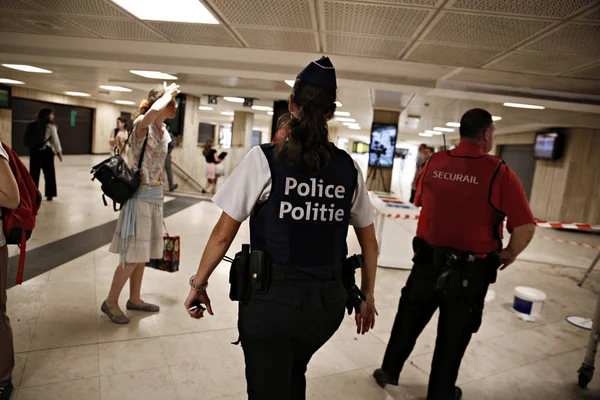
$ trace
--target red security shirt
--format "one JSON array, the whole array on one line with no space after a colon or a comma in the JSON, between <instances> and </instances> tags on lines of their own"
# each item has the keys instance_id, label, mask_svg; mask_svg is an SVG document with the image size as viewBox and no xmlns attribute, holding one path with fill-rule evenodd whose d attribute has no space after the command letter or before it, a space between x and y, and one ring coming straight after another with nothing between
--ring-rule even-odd
<instances>
[{"instance_id":1,"label":"red security shirt","mask_svg":"<svg viewBox=\"0 0 600 400\"><path fill-rule=\"evenodd\" d=\"M502 246L501 240L502 222L506 215L508 219L507 227L510 233L514 227L535 222L520 180L514 173L500 158L485 154L482 148L475 142L464 140L453 151L436 153L423 169L419 177L415 204L422 207L416 235L434 246L446 247L483 254L499 250Z\"/></svg>"}]
</instances>

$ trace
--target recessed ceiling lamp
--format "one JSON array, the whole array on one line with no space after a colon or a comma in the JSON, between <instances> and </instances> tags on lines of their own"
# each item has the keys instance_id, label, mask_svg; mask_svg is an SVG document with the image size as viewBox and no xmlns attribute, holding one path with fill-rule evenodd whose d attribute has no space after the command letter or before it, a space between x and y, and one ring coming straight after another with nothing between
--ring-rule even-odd
<instances>
[{"instance_id":1,"label":"recessed ceiling lamp","mask_svg":"<svg viewBox=\"0 0 600 400\"><path fill-rule=\"evenodd\" d=\"M52 73L52 71L28 65L12 64L2 64L4 67L21 71L25 72L38 73Z\"/></svg>"},{"instance_id":2,"label":"recessed ceiling lamp","mask_svg":"<svg viewBox=\"0 0 600 400\"><path fill-rule=\"evenodd\" d=\"M440 127L435 127L433 128L435 131L446 132L453 132L456 130L452 128Z\"/></svg>"},{"instance_id":3,"label":"recessed ceiling lamp","mask_svg":"<svg viewBox=\"0 0 600 400\"><path fill-rule=\"evenodd\" d=\"M234 112L232 111L224 111L226 112L221 112L221 115L228 116L234 116Z\"/></svg>"},{"instance_id":4,"label":"recessed ceiling lamp","mask_svg":"<svg viewBox=\"0 0 600 400\"><path fill-rule=\"evenodd\" d=\"M111 0L115 3L142 20L161 21L188 23L213 24L219 24L219 22L201 2L197 0L170 0L166 7L164 0L146 0L142 1L136 0Z\"/></svg>"},{"instance_id":5,"label":"recessed ceiling lamp","mask_svg":"<svg viewBox=\"0 0 600 400\"><path fill-rule=\"evenodd\" d=\"M21 81L4 78L0 78L0 83L7 84L23 84L25 83Z\"/></svg>"},{"instance_id":6,"label":"recessed ceiling lamp","mask_svg":"<svg viewBox=\"0 0 600 400\"><path fill-rule=\"evenodd\" d=\"M116 100L115 102L116 104L125 105L135 105L136 103L132 101L122 100Z\"/></svg>"},{"instance_id":7,"label":"recessed ceiling lamp","mask_svg":"<svg viewBox=\"0 0 600 400\"><path fill-rule=\"evenodd\" d=\"M334 120L341 122L348 122L355 123L356 121L356 120L352 118L338 117Z\"/></svg>"},{"instance_id":8,"label":"recessed ceiling lamp","mask_svg":"<svg viewBox=\"0 0 600 400\"><path fill-rule=\"evenodd\" d=\"M495 121L503 120L502 119L502 117L498 116L492 116L492 120Z\"/></svg>"},{"instance_id":9,"label":"recessed ceiling lamp","mask_svg":"<svg viewBox=\"0 0 600 400\"><path fill-rule=\"evenodd\" d=\"M358 123L354 122L345 122L342 124L346 126L359 125Z\"/></svg>"},{"instance_id":10,"label":"recessed ceiling lamp","mask_svg":"<svg viewBox=\"0 0 600 400\"><path fill-rule=\"evenodd\" d=\"M338 107L343 107L343 104L339 101L335 101L335 105Z\"/></svg>"},{"instance_id":11,"label":"recessed ceiling lamp","mask_svg":"<svg viewBox=\"0 0 600 400\"><path fill-rule=\"evenodd\" d=\"M269 111L268 113L267 111L267 114L272 116L273 114L274 116L274 112L273 111Z\"/></svg>"},{"instance_id":12,"label":"recessed ceiling lamp","mask_svg":"<svg viewBox=\"0 0 600 400\"><path fill-rule=\"evenodd\" d=\"M213 109L213 107L205 106L199 106L199 110L206 111L212 111Z\"/></svg>"},{"instance_id":13,"label":"recessed ceiling lamp","mask_svg":"<svg viewBox=\"0 0 600 400\"><path fill-rule=\"evenodd\" d=\"M544 106L534 105L525 104L515 103L506 102L502 104L507 107L519 108L530 109L545 109L545 107Z\"/></svg>"},{"instance_id":14,"label":"recessed ceiling lamp","mask_svg":"<svg viewBox=\"0 0 600 400\"><path fill-rule=\"evenodd\" d=\"M262 111L273 111L273 108L268 106L253 105L252 108L253 110Z\"/></svg>"},{"instance_id":15,"label":"recessed ceiling lamp","mask_svg":"<svg viewBox=\"0 0 600 400\"><path fill-rule=\"evenodd\" d=\"M423 132L418 134L420 135L418 136L427 137L432 137L433 135L434 134Z\"/></svg>"},{"instance_id":16,"label":"recessed ceiling lamp","mask_svg":"<svg viewBox=\"0 0 600 400\"><path fill-rule=\"evenodd\" d=\"M360 130L363 129L359 126L349 126L348 128L352 130Z\"/></svg>"},{"instance_id":17,"label":"recessed ceiling lamp","mask_svg":"<svg viewBox=\"0 0 600 400\"><path fill-rule=\"evenodd\" d=\"M236 103L244 103L244 98L236 97L223 97L224 100L229 102Z\"/></svg>"},{"instance_id":18,"label":"recessed ceiling lamp","mask_svg":"<svg viewBox=\"0 0 600 400\"><path fill-rule=\"evenodd\" d=\"M99 87L106 90L120 92L132 92L132 89L127 88L119 86L101 85Z\"/></svg>"},{"instance_id":19,"label":"recessed ceiling lamp","mask_svg":"<svg viewBox=\"0 0 600 400\"><path fill-rule=\"evenodd\" d=\"M288 86L293 87L294 87L295 83L295 80L285 80L285 82Z\"/></svg>"},{"instance_id":20,"label":"recessed ceiling lamp","mask_svg":"<svg viewBox=\"0 0 600 400\"><path fill-rule=\"evenodd\" d=\"M72 91L67 91L63 93L67 94L66 95L78 97L87 97L91 96L90 94L82 92Z\"/></svg>"},{"instance_id":21,"label":"recessed ceiling lamp","mask_svg":"<svg viewBox=\"0 0 600 400\"><path fill-rule=\"evenodd\" d=\"M423 132L433 135L442 135L443 133L439 131L431 130L426 130Z\"/></svg>"},{"instance_id":22,"label":"recessed ceiling lamp","mask_svg":"<svg viewBox=\"0 0 600 400\"><path fill-rule=\"evenodd\" d=\"M350 112L340 111L335 111L334 115L336 116L343 117L350 117L351 115L351 113Z\"/></svg>"},{"instance_id":23,"label":"recessed ceiling lamp","mask_svg":"<svg viewBox=\"0 0 600 400\"><path fill-rule=\"evenodd\" d=\"M152 79L171 80L175 80L179 79L175 76L171 75L170 74L157 71L132 70L130 70L131 73L147 78Z\"/></svg>"},{"instance_id":24,"label":"recessed ceiling lamp","mask_svg":"<svg viewBox=\"0 0 600 400\"><path fill-rule=\"evenodd\" d=\"M452 127L460 127L460 123L456 122L449 122L445 125L447 126Z\"/></svg>"}]
</instances>

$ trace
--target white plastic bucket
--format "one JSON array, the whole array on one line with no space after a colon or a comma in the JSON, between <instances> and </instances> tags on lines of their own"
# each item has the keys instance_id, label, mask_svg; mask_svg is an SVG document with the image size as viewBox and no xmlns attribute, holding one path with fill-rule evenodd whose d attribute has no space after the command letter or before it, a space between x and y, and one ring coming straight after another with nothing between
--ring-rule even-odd
<instances>
[{"instance_id":1,"label":"white plastic bucket","mask_svg":"<svg viewBox=\"0 0 600 400\"><path fill-rule=\"evenodd\" d=\"M534 288L522 286L515 287L513 309L518 313L530 317L532 321L536 319L540 316L544 302L547 296L544 292Z\"/></svg>"}]
</instances>

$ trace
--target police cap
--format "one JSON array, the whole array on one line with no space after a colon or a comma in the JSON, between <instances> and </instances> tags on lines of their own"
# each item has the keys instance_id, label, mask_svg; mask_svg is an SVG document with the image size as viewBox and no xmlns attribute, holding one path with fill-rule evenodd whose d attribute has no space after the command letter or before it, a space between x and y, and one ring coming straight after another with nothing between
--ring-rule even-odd
<instances>
[{"instance_id":1,"label":"police cap","mask_svg":"<svg viewBox=\"0 0 600 400\"><path fill-rule=\"evenodd\" d=\"M298 74L297 78L306 82L314 86L332 89L337 89L336 76L335 69L328 57L323 56L318 60L310 63Z\"/></svg>"}]
</instances>

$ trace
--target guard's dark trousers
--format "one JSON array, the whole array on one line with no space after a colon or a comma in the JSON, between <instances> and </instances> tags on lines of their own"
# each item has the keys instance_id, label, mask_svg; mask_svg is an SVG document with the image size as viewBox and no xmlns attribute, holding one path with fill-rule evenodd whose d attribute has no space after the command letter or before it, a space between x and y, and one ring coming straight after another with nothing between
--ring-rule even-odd
<instances>
[{"instance_id":1,"label":"guard's dark trousers","mask_svg":"<svg viewBox=\"0 0 600 400\"><path fill-rule=\"evenodd\" d=\"M489 267L486 275L486 263L483 259L474 262L468 286L459 297L443 297L435 291L436 280L441 272L439 267L434 266L431 255L417 253L414 262L414 266L400 299L398 311L382 365L382 369L393 379L398 379L404 364L415 346L416 340L435 312L439 308L438 332L429 383L427 400L453 400L455 395L455 385L461 361L473 333L478 330L481 322L484 300L489 284Z\"/></svg>"},{"instance_id":2,"label":"guard's dark trousers","mask_svg":"<svg viewBox=\"0 0 600 400\"><path fill-rule=\"evenodd\" d=\"M247 304L240 304L238 328L245 357L248 400L305 400L306 387L305 372L312 356L335 332L339 328L344 316L347 293L338 274L325 280L314 280L275 272L267 294L253 293Z\"/></svg>"},{"instance_id":3,"label":"guard's dark trousers","mask_svg":"<svg viewBox=\"0 0 600 400\"><path fill-rule=\"evenodd\" d=\"M30 164L30 173L36 186L39 187L40 172L43 170L45 183L45 197L57 197L57 189L54 159L54 152L49 148L47 147L42 150L35 150L31 151Z\"/></svg>"}]
</instances>

